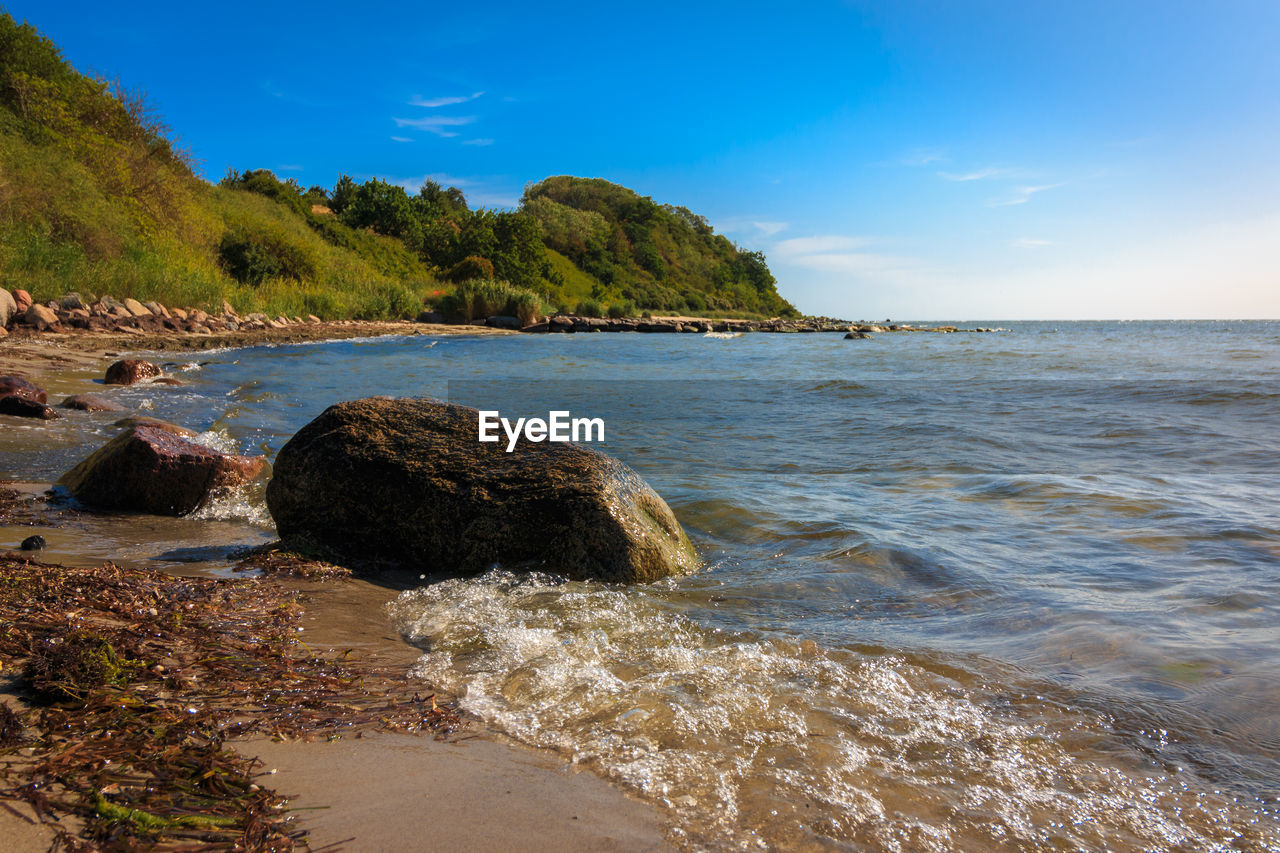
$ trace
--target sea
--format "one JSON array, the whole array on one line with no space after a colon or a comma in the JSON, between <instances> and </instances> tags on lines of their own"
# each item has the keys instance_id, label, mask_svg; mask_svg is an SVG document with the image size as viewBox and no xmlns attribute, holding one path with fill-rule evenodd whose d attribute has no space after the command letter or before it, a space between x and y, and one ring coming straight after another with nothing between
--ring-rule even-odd
<instances>
[{"instance_id":1,"label":"sea","mask_svg":"<svg viewBox=\"0 0 1280 853\"><path fill-rule=\"evenodd\" d=\"M407 675L449 692L489 727L604 777L660 810L678 844L693 850L1010 851L1280 851L1280 322L960 322L1002 329L991 333L887 333L850 341L837 334L600 334L381 338L153 356L185 385L96 389L134 410L197 429L210 446L270 456L329 404L373 395L429 396L525 418L561 411L605 421L604 441L592 445L633 467L666 499L699 551L699 571L648 585L619 586L577 581L496 565L480 576L452 577L449 566L420 565L417 582L376 613L422 653ZM51 531L48 558L106 559L222 572L242 549L274 538L259 488L242 491L177 522L119 515L111 525ZM115 414L75 414L51 423L2 419L0 478L50 483L118 430ZM92 391L91 376L67 376L65 393Z\"/></svg>"}]
</instances>

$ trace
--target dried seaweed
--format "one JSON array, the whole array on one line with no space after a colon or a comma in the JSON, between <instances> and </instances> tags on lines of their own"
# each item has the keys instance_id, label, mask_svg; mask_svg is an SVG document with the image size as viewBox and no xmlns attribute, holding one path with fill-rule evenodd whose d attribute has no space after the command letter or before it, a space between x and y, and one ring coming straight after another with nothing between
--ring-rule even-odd
<instances>
[{"instance_id":1,"label":"dried seaweed","mask_svg":"<svg viewBox=\"0 0 1280 853\"><path fill-rule=\"evenodd\" d=\"M349 568L311 558L282 549L278 541L254 549L240 562L233 568L233 572L257 572L263 576L280 577L291 577L314 581L339 580L346 580L351 578L353 574Z\"/></svg>"},{"instance_id":2,"label":"dried seaweed","mask_svg":"<svg viewBox=\"0 0 1280 853\"><path fill-rule=\"evenodd\" d=\"M228 740L251 733L289 739L356 735L370 729L435 733L438 738L465 725L455 709L414 693L399 674L344 655L318 655L297 640L298 593L266 579L221 580L175 577L159 572L122 569L111 564L89 569L61 568L0 555L0 653L5 671L19 671L35 705L20 713L0 704L0 753L9 763L0 769L0 797L27 801L67 849L140 849L282 851L306 848L305 834L285 820L286 798L261 784L258 761L236 752Z\"/></svg>"}]
</instances>

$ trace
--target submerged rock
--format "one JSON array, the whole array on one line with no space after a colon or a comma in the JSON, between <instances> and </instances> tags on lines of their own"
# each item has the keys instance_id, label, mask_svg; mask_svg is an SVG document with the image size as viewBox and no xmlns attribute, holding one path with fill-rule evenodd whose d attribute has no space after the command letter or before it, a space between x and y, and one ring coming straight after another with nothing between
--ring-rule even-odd
<instances>
[{"instance_id":1,"label":"submerged rock","mask_svg":"<svg viewBox=\"0 0 1280 853\"><path fill-rule=\"evenodd\" d=\"M66 398L59 404L61 408L65 408L91 412L103 411L108 412L116 412L125 411L124 407L104 398L91 394L78 394Z\"/></svg>"},{"instance_id":2,"label":"submerged rock","mask_svg":"<svg viewBox=\"0 0 1280 853\"><path fill-rule=\"evenodd\" d=\"M14 375L0 376L0 397L12 395L29 399L41 403L47 403L47 395L45 391L24 378Z\"/></svg>"},{"instance_id":3,"label":"submerged rock","mask_svg":"<svg viewBox=\"0 0 1280 853\"><path fill-rule=\"evenodd\" d=\"M112 425L127 428L138 426L149 426L181 437L188 438L197 436L198 432L182 426L144 415L134 415L115 421Z\"/></svg>"},{"instance_id":4,"label":"submerged rock","mask_svg":"<svg viewBox=\"0 0 1280 853\"><path fill-rule=\"evenodd\" d=\"M44 403L26 397L10 394L0 398L0 414L22 417L26 417L50 420L61 417L56 411Z\"/></svg>"},{"instance_id":5,"label":"submerged rock","mask_svg":"<svg viewBox=\"0 0 1280 853\"><path fill-rule=\"evenodd\" d=\"M89 505L109 509L134 510L163 515L184 515L197 509L218 493L251 480L261 472L266 459L226 454L194 443L182 436L156 425L136 424L105 445L61 478L59 484L65 486L77 500Z\"/></svg>"},{"instance_id":6,"label":"submerged rock","mask_svg":"<svg viewBox=\"0 0 1280 853\"><path fill-rule=\"evenodd\" d=\"M631 469L606 455L573 444L520 442L511 454L504 443L479 443L477 410L430 400L371 398L333 405L294 436L279 452L265 498L286 548L355 567L389 564L414 570L460 574L481 572L499 562L509 569L539 569L576 578L627 582L650 581L693 569L697 558L686 536L665 502Z\"/></svg>"},{"instance_id":7,"label":"submerged rock","mask_svg":"<svg viewBox=\"0 0 1280 853\"><path fill-rule=\"evenodd\" d=\"M20 544L20 550L27 551L40 550L46 547L47 543L44 537L39 535L34 535L26 538Z\"/></svg>"},{"instance_id":8,"label":"submerged rock","mask_svg":"<svg viewBox=\"0 0 1280 853\"><path fill-rule=\"evenodd\" d=\"M162 376L162 370L154 364L145 360L125 359L114 363L107 369L104 380L104 384L130 385L142 380Z\"/></svg>"}]
</instances>

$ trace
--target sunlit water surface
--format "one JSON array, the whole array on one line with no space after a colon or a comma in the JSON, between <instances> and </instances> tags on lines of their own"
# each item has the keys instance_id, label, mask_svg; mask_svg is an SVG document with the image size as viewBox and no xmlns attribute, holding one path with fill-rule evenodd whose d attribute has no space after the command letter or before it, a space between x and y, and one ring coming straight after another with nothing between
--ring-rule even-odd
<instances>
[{"instance_id":1,"label":"sunlit water surface","mask_svg":"<svg viewBox=\"0 0 1280 853\"><path fill-rule=\"evenodd\" d=\"M660 805L690 847L887 850L1089 849L1280 850L1280 481L1280 322L1004 323L1008 333L880 335L862 342L831 335L602 335L381 339L171 357L186 386L97 389L142 412L197 428L209 444L273 455L296 430L333 402L371 395L433 395L521 416L561 409L606 420L606 450L637 469L672 505L706 562L696 575L629 589L493 571L479 578L442 580L403 594L388 609L406 636L424 650L414 672L459 695L467 708L521 741L556 750ZM175 522L116 517L106 539L57 530L50 548L85 558L112 551L169 564L225 565L233 545L266 541L271 531L258 488ZM51 481L115 432L114 415L75 415L49 424L2 419L0 477ZM70 376L59 391L90 390L90 378Z\"/></svg>"}]
</instances>

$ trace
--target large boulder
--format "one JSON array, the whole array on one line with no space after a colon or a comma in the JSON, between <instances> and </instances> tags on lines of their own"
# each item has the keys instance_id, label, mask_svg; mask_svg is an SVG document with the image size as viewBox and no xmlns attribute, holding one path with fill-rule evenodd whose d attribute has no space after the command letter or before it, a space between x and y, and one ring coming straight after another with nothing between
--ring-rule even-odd
<instances>
[{"instance_id":1,"label":"large boulder","mask_svg":"<svg viewBox=\"0 0 1280 853\"><path fill-rule=\"evenodd\" d=\"M627 466L599 452L569 443L532 443L522 439L510 454L505 443L480 443L478 411L433 400L373 398L333 405L296 434L280 451L265 497L285 547L358 568L392 566L435 573L466 574L484 571L496 563L513 570L543 570L576 578L623 582L646 582L693 569L697 558L677 520L660 496Z\"/></svg>"},{"instance_id":2,"label":"large boulder","mask_svg":"<svg viewBox=\"0 0 1280 853\"><path fill-rule=\"evenodd\" d=\"M147 424L139 424L131 427L101 448L61 478L59 484L66 487L76 499L85 504L106 509L133 510L162 515L184 515L195 510L223 491L252 480L264 468L265 458L225 454L195 443L166 429Z\"/></svg>"},{"instance_id":3,"label":"large boulder","mask_svg":"<svg viewBox=\"0 0 1280 853\"><path fill-rule=\"evenodd\" d=\"M156 365L146 360L126 359L115 362L107 369L104 380L104 384L113 385L130 385L143 380L162 376L162 370Z\"/></svg>"}]
</instances>

